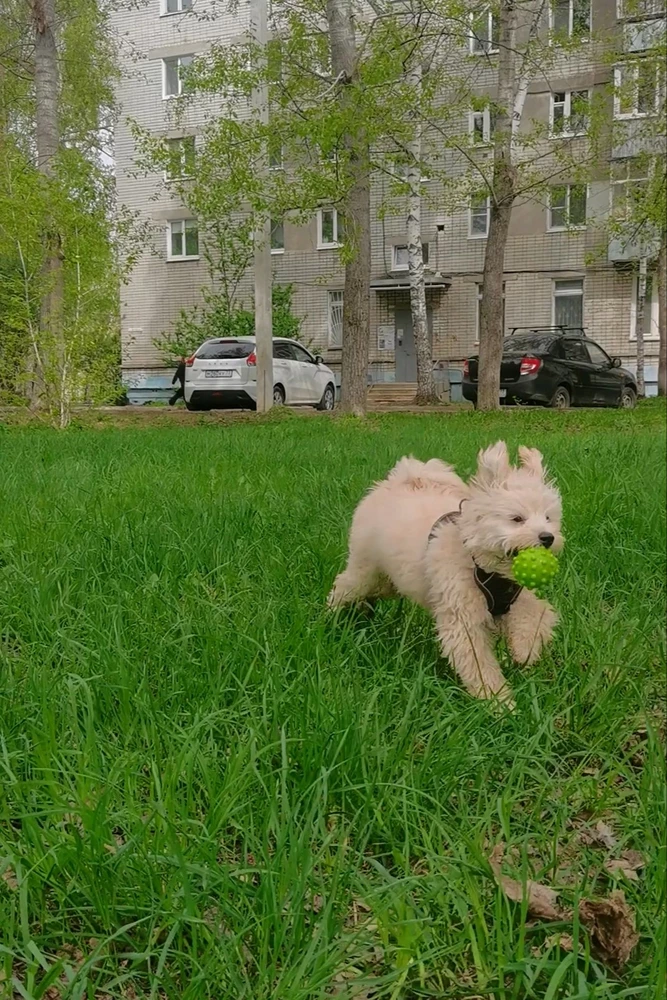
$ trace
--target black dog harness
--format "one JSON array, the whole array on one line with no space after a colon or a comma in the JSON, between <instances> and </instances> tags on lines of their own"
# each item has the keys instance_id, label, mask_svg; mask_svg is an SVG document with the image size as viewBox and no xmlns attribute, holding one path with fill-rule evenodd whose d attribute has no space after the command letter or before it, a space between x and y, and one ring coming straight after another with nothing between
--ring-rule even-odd
<instances>
[{"instance_id":1,"label":"black dog harness","mask_svg":"<svg viewBox=\"0 0 667 1000\"><path fill-rule=\"evenodd\" d=\"M507 614L511 607L517 599L523 588L514 581L496 572L487 572L474 563L474 576L475 582L485 598L489 613L496 618ZM455 524L461 514L461 506L458 510L441 516L434 524L428 536L428 544L434 539L440 527L445 524Z\"/></svg>"}]
</instances>

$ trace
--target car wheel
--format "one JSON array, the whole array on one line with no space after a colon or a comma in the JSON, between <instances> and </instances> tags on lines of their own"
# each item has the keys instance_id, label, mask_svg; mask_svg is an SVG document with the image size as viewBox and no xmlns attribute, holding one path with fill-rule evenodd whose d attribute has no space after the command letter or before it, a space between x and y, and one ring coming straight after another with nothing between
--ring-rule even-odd
<instances>
[{"instance_id":1,"label":"car wheel","mask_svg":"<svg viewBox=\"0 0 667 1000\"><path fill-rule=\"evenodd\" d=\"M279 385L275 385L273 391L273 406L281 406L285 404L285 394L284 389Z\"/></svg>"},{"instance_id":2,"label":"car wheel","mask_svg":"<svg viewBox=\"0 0 667 1000\"><path fill-rule=\"evenodd\" d=\"M333 411L335 406L335 389L333 385L328 384L324 391L324 392L320 401L315 408L320 411Z\"/></svg>"},{"instance_id":3,"label":"car wheel","mask_svg":"<svg viewBox=\"0 0 667 1000\"><path fill-rule=\"evenodd\" d=\"M631 409L635 407L637 398L635 390L630 386L624 386L621 392L620 400L619 404L620 408Z\"/></svg>"},{"instance_id":4,"label":"car wheel","mask_svg":"<svg viewBox=\"0 0 667 1000\"><path fill-rule=\"evenodd\" d=\"M554 393L550 403L550 407L557 409L564 410L569 408L571 404L571 399L569 390L564 386L558 386Z\"/></svg>"}]
</instances>

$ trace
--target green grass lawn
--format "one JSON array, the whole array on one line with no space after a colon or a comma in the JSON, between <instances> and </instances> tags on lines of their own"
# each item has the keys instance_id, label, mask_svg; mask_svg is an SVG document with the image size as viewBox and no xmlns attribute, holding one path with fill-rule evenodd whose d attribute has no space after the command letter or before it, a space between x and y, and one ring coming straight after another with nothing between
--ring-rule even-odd
<instances>
[{"instance_id":1,"label":"green grass lawn","mask_svg":"<svg viewBox=\"0 0 667 1000\"><path fill-rule=\"evenodd\" d=\"M543 1000L664 996L664 768L661 744L665 597L665 408L655 401L631 413L512 411L500 414L388 415L359 422L282 413L268 419L180 426L73 428L66 432L0 427L0 997L183 998L187 1000L304 1000L323 997ZM517 699L517 713L504 717L466 695L440 659L429 617L406 603L381 604L374 616L326 614L324 598L344 559L349 517L366 487L405 453L445 458L470 475L478 448L499 439L541 447L563 493L567 542L554 599L563 617L553 646L528 673L503 662ZM596 960L576 918L577 899L607 895L623 889L642 938L626 967L618 973ZM576 916L563 925L535 923L497 888L487 858L497 843L506 842L507 874L553 884ZM604 866L628 847L641 851L646 863L636 882ZM580 832L602 820L616 833L616 847L589 845ZM574 936L575 954L556 944L559 929Z\"/></svg>"}]
</instances>

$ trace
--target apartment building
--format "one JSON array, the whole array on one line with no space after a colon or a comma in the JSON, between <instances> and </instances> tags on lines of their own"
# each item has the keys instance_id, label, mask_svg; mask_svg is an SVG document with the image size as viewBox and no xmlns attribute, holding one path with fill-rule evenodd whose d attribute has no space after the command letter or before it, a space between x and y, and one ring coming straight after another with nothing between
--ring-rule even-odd
<instances>
[{"instance_id":1,"label":"apartment building","mask_svg":"<svg viewBox=\"0 0 667 1000\"><path fill-rule=\"evenodd\" d=\"M658 110L660 82L645 83L641 60L610 68L593 39L612 32L622 32L626 52L634 59L655 42L656 32L665 31L664 0L633 1L631 17L616 0L555 0L548 21L564 33L591 32L591 44L562 49L549 71L530 83L523 121L540 121L561 135L566 128L576 133L580 98L608 84L614 72L629 95L609 103L617 126L610 161L587 186L559 184L539 200L520 198L514 208L505 264L504 326L580 324L609 352L631 369L636 359L637 245L604 237L604 222L612 204L617 208L643 178L637 174L638 127ZM162 174L139 173L129 119L158 135L185 137L184 154L196 168L196 142L205 114L194 108L175 131L168 102L180 92L179 70L213 44L234 44L248 38L248 7L242 3L234 14L217 5L210 15L191 0L148 0L148 4L127 7L117 14L117 30L128 42L119 97L123 113L115 136L119 201L151 219L155 239L135 268L122 300L123 376L131 398L139 402L167 391L171 376L153 342L180 314L201 301L201 289L210 281L201 249L203 235ZM422 230L427 266L427 296L434 360L455 374L477 345L484 253L489 217L489 200L481 198L440 213L437 194L426 185ZM323 208L305 225L292 224L288 218L273 229L272 252L275 282L293 285L293 310L303 319L302 336L336 371L340 366L344 274L337 252L340 222L335 208ZM387 177L378 175L373 186L372 267L369 378L374 382L412 382L417 375L408 293L405 213L379 211L387 202ZM466 63L479 59L477 81L481 92L493 87L496 25L489 14L488 29L471 33ZM647 389L655 393L658 345L658 284L649 279L644 320ZM469 111L467 126L476 156L491 156L489 113ZM252 274L245 276L240 298L252 302Z\"/></svg>"}]
</instances>

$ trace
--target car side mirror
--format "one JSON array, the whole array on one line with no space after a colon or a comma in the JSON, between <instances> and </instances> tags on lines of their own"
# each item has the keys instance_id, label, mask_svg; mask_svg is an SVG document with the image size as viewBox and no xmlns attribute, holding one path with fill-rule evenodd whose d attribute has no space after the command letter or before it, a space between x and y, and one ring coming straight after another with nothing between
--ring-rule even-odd
<instances>
[{"instance_id":1,"label":"car side mirror","mask_svg":"<svg viewBox=\"0 0 667 1000\"><path fill-rule=\"evenodd\" d=\"M324 364L324 360L322 356L318 355L315 358L315 364L318 365Z\"/></svg>"},{"instance_id":2,"label":"car side mirror","mask_svg":"<svg viewBox=\"0 0 667 1000\"><path fill-rule=\"evenodd\" d=\"M621 366L621 359L615 356L612 360L611 364L613 368L620 368Z\"/></svg>"}]
</instances>

